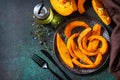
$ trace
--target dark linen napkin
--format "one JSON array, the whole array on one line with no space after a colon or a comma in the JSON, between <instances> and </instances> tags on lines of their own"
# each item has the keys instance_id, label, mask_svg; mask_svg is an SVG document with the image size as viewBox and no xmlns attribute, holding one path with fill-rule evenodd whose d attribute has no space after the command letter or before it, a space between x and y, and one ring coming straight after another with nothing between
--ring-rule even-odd
<instances>
[{"instance_id":1,"label":"dark linen napkin","mask_svg":"<svg viewBox=\"0 0 120 80\"><path fill-rule=\"evenodd\" d=\"M109 69L111 73L115 76L116 80L120 80L120 0L101 0L104 6L107 10L111 17L113 22L116 24L113 26L114 28L111 35L111 49L110 58Z\"/></svg>"}]
</instances>

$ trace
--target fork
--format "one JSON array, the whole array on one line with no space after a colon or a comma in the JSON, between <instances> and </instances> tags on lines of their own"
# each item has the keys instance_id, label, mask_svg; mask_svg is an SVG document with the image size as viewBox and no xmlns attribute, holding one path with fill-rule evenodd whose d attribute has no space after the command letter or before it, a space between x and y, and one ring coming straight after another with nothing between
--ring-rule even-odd
<instances>
[{"instance_id":1,"label":"fork","mask_svg":"<svg viewBox=\"0 0 120 80\"><path fill-rule=\"evenodd\" d=\"M45 69L47 69L56 76L59 80L64 80L62 78L51 69L49 67L47 62L42 58L36 54L33 54L32 59L34 61L42 68Z\"/></svg>"},{"instance_id":2,"label":"fork","mask_svg":"<svg viewBox=\"0 0 120 80\"><path fill-rule=\"evenodd\" d=\"M62 70L52 57L49 53L49 52L45 50L41 50L42 53L50 60L51 60L51 63L52 61L54 65L58 67L59 70L63 73L67 80L73 80Z\"/></svg>"}]
</instances>

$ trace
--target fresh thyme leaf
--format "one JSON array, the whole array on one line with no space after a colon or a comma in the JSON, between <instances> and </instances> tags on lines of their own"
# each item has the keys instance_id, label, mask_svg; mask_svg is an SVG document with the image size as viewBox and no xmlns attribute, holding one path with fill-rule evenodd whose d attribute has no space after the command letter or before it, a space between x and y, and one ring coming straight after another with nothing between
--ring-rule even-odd
<instances>
[{"instance_id":1,"label":"fresh thyme leaf","mask_svg":"<svg viewBox=\"0 0 120 80\"><path fill-rule=\"evenodd\" d=\"M47 50L52 50L51 44L53 44L53 36L55 31L51 28L50 27L50 26L43 25L35 23L34 22L33 28L34 26L34 32L33 30L34 38L34 39L38 40L38 42L40 45L41 46L45 48Z\"/></svg>"}]
</instances>

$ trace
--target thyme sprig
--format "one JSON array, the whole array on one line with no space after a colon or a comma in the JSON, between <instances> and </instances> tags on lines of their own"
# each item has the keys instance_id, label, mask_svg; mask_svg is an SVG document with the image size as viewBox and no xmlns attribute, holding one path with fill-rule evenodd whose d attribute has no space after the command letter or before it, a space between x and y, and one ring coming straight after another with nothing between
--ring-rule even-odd
<instances>
[{"instance_id":1,"label":"thyme sprig","mask_svg":"<svg viewBox=\"0 0 120 80\"><path fill-rule=\"evenodd\" d=\"M52 50L51 44L52 46L53 44L53 36L55 31L49 26L47 25L48 26L44 25L43 25L35 23L34 22L33 28L34 26L34 31L33 32L34 36L34 40L35 38L41 46L48 50Z\"/></svg>"}]
</instances>

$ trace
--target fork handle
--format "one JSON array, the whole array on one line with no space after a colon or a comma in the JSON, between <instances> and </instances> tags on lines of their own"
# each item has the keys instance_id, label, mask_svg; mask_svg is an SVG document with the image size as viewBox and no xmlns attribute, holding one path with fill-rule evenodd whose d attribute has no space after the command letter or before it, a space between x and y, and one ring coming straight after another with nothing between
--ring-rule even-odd
<instances>
[{"instance_id":1,"label":"fork handle","mask_svg":"<svg viewBox=\"0 0 120 80\"><path fill-rule=\"evenodd\" d=\"M48 57L49 61L50 59L52 63L53 61L53 63L63 74L66 78L68 80L73 80L62 70L59 66L59 64L58 66L56 62L49 53L45 50L41 50L42 53L47 57Z\"/></svg>"},{"instance_id":2,"label":"fork handle","mask_svg":"<svg viewBox=\"0 0 120 80\"><path fill-rule=\"evenodd\" d=\"M60 80L65 80L63 79L57 74L52 70L49 68L47 69L52 73Z\"/></svg>"}]
</instances>

